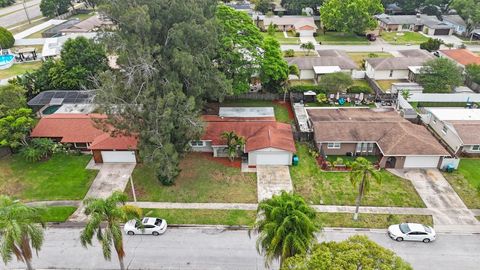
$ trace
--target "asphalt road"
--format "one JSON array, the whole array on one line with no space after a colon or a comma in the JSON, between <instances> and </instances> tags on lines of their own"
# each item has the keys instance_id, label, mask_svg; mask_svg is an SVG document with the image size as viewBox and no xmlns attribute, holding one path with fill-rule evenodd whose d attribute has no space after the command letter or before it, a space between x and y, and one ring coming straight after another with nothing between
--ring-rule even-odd
<instances>
[{"instance_id":1,"label":"asphalt road","mask_svg":"<svg viewBox=\"0 0 480 270\"><path fill-rule=\"evenodd\" d=\"M0 9L0 26L4 27L8 27L22 22L28 22L28 20L23 7L23 3L19 3L12 6ZM42 15L40 9L39 5L42 0L34 0L26 2L27 9L30 19L38 17Z\"/></svg>"},{"instance_id":2,"label":"asphalt road","mask_svg":"<svg viewBox=\"0 0 480 270\"><path fill-rule=\"evenodd\" d=\"M150 236L125 236L125 248L127 255L125 262L129 269L175 269L218 270L222 269L237 270L265 269L263 259L257 253L255 247L255 239L250 239L245 231L227 231L211 228L200 229L182 228L171 228L163 235L158 237ZM480 257L477 252L480 248L480 235L455 235L445 234L439 235L437 241L429 244L408 242L395 242L389 239L383 231L367 232L358 232L351 230L328 230L319 239L324 240L342 240L355 233L365 234L380 244L392 250L409 262L418 270L477 269L480 264ZM81 246L78 237L81 229L75 228L51 228L47 230L45 243L38 258L34 258L33 264L36 269L118 269L117 255L112 255L112 262L104 261L99 245L94 241L95 246L86 249ZM15 261L7 265L6 269L14 269L23 268L22 264ZM0 269L4 269L4 265L0 262Z\"/></svg>"}]
</instances>

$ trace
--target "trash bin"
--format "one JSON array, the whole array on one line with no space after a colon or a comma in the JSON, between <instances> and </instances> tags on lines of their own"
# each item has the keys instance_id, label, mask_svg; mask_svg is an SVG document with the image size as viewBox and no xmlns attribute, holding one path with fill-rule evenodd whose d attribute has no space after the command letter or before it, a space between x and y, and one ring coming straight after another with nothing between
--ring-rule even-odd
<instances>
[{"instance_id":1,"label":"trash bin","mask_svg":"<svg viewBox=\"0 0 480 270\"><path fill-rule=\"evenodd\" d=\"M297 166L299 162L299 159L297 155L293 155L292 162L293 166Z\"/></svg>"},{"instance_id":2,"label":"trash bin","mask_svg":"<svg viewBox=\"0 0 480 270\"><path fill-rule=\"evenodd\" d=\"M447 164L446 169L445 167L445 171L450 173L454 171L454 165L452 164Z\"/></svg>"}]
</instances>

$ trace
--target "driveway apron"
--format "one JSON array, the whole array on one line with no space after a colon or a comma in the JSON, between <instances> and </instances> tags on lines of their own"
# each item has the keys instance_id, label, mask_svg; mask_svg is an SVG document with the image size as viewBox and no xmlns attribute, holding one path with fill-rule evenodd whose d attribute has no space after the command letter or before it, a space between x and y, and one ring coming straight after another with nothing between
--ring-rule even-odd
<instances>
[{"instance_id":1,"label":"driveway apron","mask_svg":"<svg viewBox=\"0 0 480 270\"><path fill-rule=\"evenodd\" d=\"M257 166L257 184L258 200L259 202L265 199L269 199L274 195L279 194L283 190L290 192L293 190L292 182L288 166Z\"/></svg>"}]
</instances>

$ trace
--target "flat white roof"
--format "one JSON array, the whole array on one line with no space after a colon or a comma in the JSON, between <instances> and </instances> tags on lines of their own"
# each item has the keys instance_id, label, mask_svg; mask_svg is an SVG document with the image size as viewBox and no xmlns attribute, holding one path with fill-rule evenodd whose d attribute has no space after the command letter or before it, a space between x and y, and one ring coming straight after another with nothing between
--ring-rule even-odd
<instances>
[{"instance_id":1,"label":"flat white roof","mask_svg":"<svg viewBox=\"0 0 480 270\"><path fill-rule=\"evenodd\" d=\"M315 73L318 74L326 74L330 73L339 72L341 71L341 68L338 66L314 66L313 68Z\"/></svg>"},{"instance_id":2,"label":"flat white roof","mask_svg":"<svg viewBox=\"0 0 480 270\"><path fill-rule=\"evenodd\" d=\"M434 116L440 120L463 121L476 121L480 120L480 109L453 108L427 108L427 110L431 112Z\"/></svg>"},{"instance_id":3,"label":"flat white roof","mask_svg":"<svg viewBox=\"0 0 480 270\"><path fill-rule=\"evenodd\" d=\"M408 68L411 72L415 74L419 74L421 69L423 66L409 66Z\"/></svg>"},{"instance_id":4,"label":"flat white roof","mask_svg":"<svg viewBox=\"0 0 480 270\"><path fill-rule=\"evenodd\" d=\"M252 117L273 117L275 116L273 107L220 107L219 110L219 116L222 117L243 117L247 118Z\"/></svg>"}]
</instances>

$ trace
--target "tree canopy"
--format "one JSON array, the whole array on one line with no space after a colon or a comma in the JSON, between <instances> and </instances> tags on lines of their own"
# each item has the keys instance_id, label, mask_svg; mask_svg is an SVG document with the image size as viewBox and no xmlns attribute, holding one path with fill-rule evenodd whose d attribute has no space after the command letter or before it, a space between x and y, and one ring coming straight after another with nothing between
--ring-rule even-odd
<instances>
[{"instance_id":1,"label":"tree canopy","mask_svg":"<svg viewBox=\"0 0 480 270\"><path fill-rule=\"evenodd\" d=\"M281 5L286 9L287 9L288 14L297 15L301 15L302 13L302 9L306 8L307 7L311 8L314 12L314 13L318 15L319 11L318 7L320 7L324 1L325 0L281 0Z\"/></svg>"},{"instance_id":2,"label":"tree canopy","mask_svg":"<svg viewBox=\"0 0 480 270\"><path fill-rule=\"evenodd\" d=\"M263 38L258 27L257 28L246 12L239 11L224 5L220 5L216 12L216 17L219 21L220 35L220 44L219 57L220 69L232 82L233 91L237 94L247 92L250 87L250 80L252 75L259 72L259 67L261 60L261 47L263 43Z\"/></svg>"},{"instance_id":3,"label":"tree canopy","mask_svg":"<svg viewBox=\"0 0 480 270\"><path fill-rule=\"evenodd\" d=\"M7 49L13 47L15 40L12 33L6 29L2 27L0 27L0 47L3 49Z\"/></svg>"},{"instance_id":4,"label":"tree canopy","mask_svg":"<svg viewBox=\"0 0 480 270\"><path fill-rule=\"evenodd\" d=\"M300 254L287 259L282 270L311 270L309 269L322 270L351 269L373 269L396 270L412 270L413 268L406 262L389 250L379 245L371 240L366 236L358 235L350 237L346 240L339 242L324 242L315 245L310 254Z\"/></svg>"},{"instance_id":5,"label":"tree canopy","mask_svg":"<svg viewBox=\"0 0 480 270\"><path fill-rule=\"evenodd\" d=\"M453 0L451 4L450 3L450 7L456 10L460 16L464 19L467 24L467 30L469 33L476 28L474 27L480 23L480 0Z\"/></svg>"},{"instance_id":6,"label":"tree canopy","mask_svg":"<svg viewBox=\"0 0 480 270\"><path fill-rule=\"evenodd\" d=\"M25 108L21 108L14 110L10 110L6 116L0 119L0 146L7 146L16 149L23 145L23 146L27 146L27 138L34 124L34 120L32 117L32 113L31 109Z\"/></svg>"},{"instance_id":7,"label":"tree canopy","mask_svg":"<svg viewBox=\"0 0 480 270\"><path fill-rule=\"evenodd\" d=\"M0 86L0 118L5 117L10 111L26 107L26 102L25 91L21 86L9 84L5 86Z\"/></svg>"},{"instance_id":8,"label":"tree canopy","mask_svg":"<svg viewBox=\"0 0 480 270\"><path fill-rule=\"evenodd\" d=\"M460 68L452 61L446 58L435 58L437 59L430 60L425 63L424 67L421 68L417 79L418 83L424 87L424 92L429 93L448 93L452 92L455 87L460 86L463 81L462 72Z\"/></svg>"},{"instance_id":9,"label":"tree canopy","mask_svg":"<svg viewBox=\"0 0 480 270\"><path fill-rule=\"evenodd\" d=\"M264 39L263 51L264 49L264 58L261 65L261 70L260 77L264 88L272 92L276 91L280 91L284 84L288 78L289 70L288 63L284 60L280 46L279 42L274 38L269 36Z\"/></svg>"},{"instance_id":10,"label":"tree canopy","mask_svg":"<svg viewBox=\"0 0 480 270\"><path fill-rule=\"evenodd\" d=\"M351 0L347 1L339 0L326 0L320 9L322 23L326 29L352 33L363 34L366 30L376 28L377 26L377 20L372 16L383 12L383 8L380 0Z\"/></svg>"},{"instance_id":11,"label":"tree canopy","mask_svg":"<svg viewBox=\"0 0 480 270\"><path fill-rule=\"evenodd\" d=\"M17 2L15 1L17 0L0 0L0 7L6 7L11 5Z\"/></svg>"},{"instance_id":12,"label":"tree canopy","mask_svg":"<svg viewBox=\"0 0 480 270\"><path fill-rule=\"evenodd\" d=\"M346 92L349 87L353 85L353 80L349 74L342 72L334 72L336 73L325 74L321 76L319 83L320 86L325 89L332 93L341 92Z\"/></svg>"},{"instance_id":13,"label":"tree canopy","mask_svg":"<svg viewBox=\"0 0 480 270\"><path fill-rule=\"evenodd\" d=\"M68 12L69 8L71 4L71 0L41 0L40 7L41 13L42 11L43 16L51 18L65 13Z\"/></svg>"},{"instance_id":14,"label":"tree canopy","mask_svg":"<svg viewBox=\"0 0 480 270\"><path fill-rule=\"evenodd\" d=\"M465 69L466 77L472 81L478 84L480 84L480 65L476 64L470 64L465 67Z\"/></svg>"}]
</instances>

